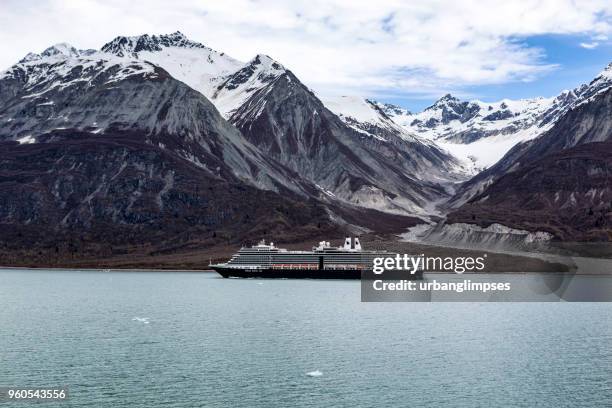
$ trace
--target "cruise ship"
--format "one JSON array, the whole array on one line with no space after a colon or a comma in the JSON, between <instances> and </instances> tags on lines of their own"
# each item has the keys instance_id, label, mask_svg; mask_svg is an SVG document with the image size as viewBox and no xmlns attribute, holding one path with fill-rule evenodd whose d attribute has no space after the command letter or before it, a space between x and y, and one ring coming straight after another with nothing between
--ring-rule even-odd
<instances>
[{"instance_id":1,"label":"cruise ship","mask_svg":"<svg viewBox=\"0 0 612 408\"><path fill-rule=\"evenodd\" d=\"M276 247L272 241L268 244L263 240L258 244L248 248L243 247L226 263L210 265L210 267L225 278L232 277L249 278L253 277L264 278L299 278L322 279L360 279L363 272L372 271L373 259L379 257L394 257L395 253L384 251L371 251L363 250L358 238L351 239L347 237L342 247L332 247L329 242L323 241L309 251L294 251Z\"/></svg>"}]
</instances>

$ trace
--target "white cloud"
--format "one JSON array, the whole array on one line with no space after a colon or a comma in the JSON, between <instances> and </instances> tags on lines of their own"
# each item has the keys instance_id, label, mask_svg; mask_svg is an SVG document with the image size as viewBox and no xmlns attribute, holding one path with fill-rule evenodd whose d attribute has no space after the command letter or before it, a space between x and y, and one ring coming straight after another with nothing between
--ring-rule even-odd
<instances>
[{"instance_id":1,"label":"white cloud","mask_svg":"<svg viewBox=\"0 0 612 408\"><path fill-rule=\"evenodd\" d=\"M599 45L599 43L597 42L591 42L589 43L581 42L579 45L584 48L587 49L594 49L598 47Z\"/></svg>"},{"instance_id":2,"label":"white cloud","mask_svg":"<svg viewBox=\"0 0 612 408\"><path fill-rule=\"evenodd\" d=\"M122 0L42 0L31 2L4 0L0 6L0 42L5 45L0 56L0 66L10 66L29 51L39 51L54 43L66 41L80 48L98 48L117 35L134 35L144 33L166 33L180 30L193 39L243 60L263 51L294 71L306 83L321 93L401 93L436 94L457 84L468 86L532 80L556 67L547 63L543 50L529 46L522 40L528 36L551 34L587 35L594 39L592 43L582 43L588 47L598 38L607 38L611 31L612 2L608 0L526 0L522 1L434 0L426 1L372 0L247 0L175 1L155 0L126 2Z\"/></svg>"}]
</instances>

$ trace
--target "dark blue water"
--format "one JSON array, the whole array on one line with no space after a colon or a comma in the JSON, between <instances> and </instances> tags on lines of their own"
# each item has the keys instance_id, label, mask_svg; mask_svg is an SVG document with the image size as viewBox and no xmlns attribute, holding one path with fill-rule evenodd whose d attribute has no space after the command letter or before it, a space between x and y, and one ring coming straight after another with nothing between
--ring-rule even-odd
<instances>
[{"instance_id":1,"label":"dark blue water","mask_svg":"<svg viewBox=\"0 0 612 408\"><path fill-rule=\"evenodd\" d=\"M327 407L334 406L367 407L379 406L468 407L593 407L610 406L612 399L612 303L360 303L360 282L220 279L214 274L35 271L0 270L0 386L46 386L69 385L71 400L47 406L100 407ZM321 371L321 377L308 377L306 372Z\"/></svg>"}]
</instances>

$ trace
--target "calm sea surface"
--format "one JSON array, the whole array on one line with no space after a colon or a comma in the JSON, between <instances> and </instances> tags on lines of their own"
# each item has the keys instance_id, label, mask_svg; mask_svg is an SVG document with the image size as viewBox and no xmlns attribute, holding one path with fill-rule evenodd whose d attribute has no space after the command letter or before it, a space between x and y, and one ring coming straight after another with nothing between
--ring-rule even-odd
<instances>
[{"instance_id":1,"label":"calm sea surface","mask_svg":"<svg viewBox=\"0 0 612 408\"><path fill-rule=\"evenodd\" d=\"M363 407L386 406L411 407L593 407L612 406L612 303L360 303L360 282L222 279L207 273L116 272L0 270L0 386L69 386L70 401L48 403L44 406L103 407ZM305 374L318 370L323 374L315 378ZM21 402L13 405L23 407L33 403Z\"/></svg>"}]
</instances>

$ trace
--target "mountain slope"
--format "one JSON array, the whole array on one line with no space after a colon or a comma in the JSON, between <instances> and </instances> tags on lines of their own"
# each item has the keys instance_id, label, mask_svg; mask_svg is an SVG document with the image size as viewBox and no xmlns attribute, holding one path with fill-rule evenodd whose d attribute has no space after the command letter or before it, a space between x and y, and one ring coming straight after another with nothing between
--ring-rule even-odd
<instances>
[{"instance_id":1,"label":"mountain slope","mask_svg":"<svg viewBox=\"0 0 612 408\"><path fill-rule=\"evenodd\" d=\"M469 176L469 170L453 157L444 152L435 142L415 136L393 121L386 113L391 109L396 112L401 108L354 96L343 96L339 97L325 97L321 99L325 106L339 117L346 125L359 132L372 138L394 145L399 149L405 149L412 150L422 155L422 161L408 169L421 179L448 185L464 180Z\"/></svg>"},{"instance_id":2,"label":"mountain slope","mask_svg":"<svg viewBox=\"0 0 612 408\"><path fill-rule=\"evenodd\" d=\"M238 108L231 111L229 119L249 140L276 160L291 168L305 178L315 183L324 191L346 202L365 207L398 213L435 214L434 203L448 195L443 185L452 179L457 162L435 147L412 138L403 138L387 129L379 128L375 134L358 129L346 123L325 107L323 103L290 72L280 64L266 64L274 69L261 82L262 70L246 70L240 77L240 84L251 84L255 76L258 87L247 86L248 92ZM240 86L234 87L233 81L227 81L218 91L227 98L233 93L245 94ZM433 177L423 177L428 169Z\"/></svg>"},{"instance_id":3,"label":"mountain slope","mask_svg":"<svg viewBox=\"0 0 612 408\"><path fill-rule=\"evenodd\" d=\"M492 224L502 224L515 229L531 231L545 231L564 241L582 241L599 240L608 241L612 239L612 150L612 142L602 142L581 145L544 156L540 159L520 165L516 170L506 174L493 183L482 193L448 216L448 223L467 223L487 227Z\"/></svg>"},{"instance_id":4,"label":"mountain slope","mask_svg":"<svg viewBox=\"0 0 612 408\"><path fill-rule=\"evenodd\" d=\"M0 229L2 233L2 253L27 248L35 253L41 251L61 260L110 256L129 251L135 246L153 251L176 251L182 248L200 248L222 243L238 243L271 235L290 241L343 233L330 221L325 206L290 193L280 194L255 188L238 181L229 182L212 176L205 170L165 149L144 142L137 134L107 133L103 138L88 132L62 130L39 136L40 143L22 144L12 141L0 143Z\"/></svg>"}]
</instances>

